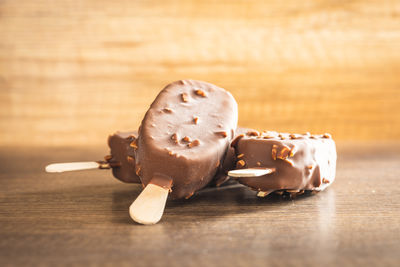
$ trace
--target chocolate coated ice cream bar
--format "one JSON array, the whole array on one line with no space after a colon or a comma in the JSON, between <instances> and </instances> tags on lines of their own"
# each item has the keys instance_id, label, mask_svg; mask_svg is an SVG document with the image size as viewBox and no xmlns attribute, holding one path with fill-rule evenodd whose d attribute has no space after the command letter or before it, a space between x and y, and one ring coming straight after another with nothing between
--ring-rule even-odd
<instances>
[{"instance_id":1,"label":"chocolate coated ice cream bar","mask_svg":"<svg viewBox=\"0 0 400 267\"><path fill-rule=\"evenodd\" d=\"M243 177L238 179L239 182L259 192L259 196L264 196L272 192L277 191L281 193L285 191L296 195L304 193L306 191L322 191L334 181L336 168L336 159L337 157L335 143L329 134L318 135L302 134L294 134L271 132L263 132L251 131L243 135L238 136L233 140L232 145L235 149L237 161L236 166L237 169L253 168L265 168L276 169L270 174L257 177Z\"/></svg>"}]
</instances>

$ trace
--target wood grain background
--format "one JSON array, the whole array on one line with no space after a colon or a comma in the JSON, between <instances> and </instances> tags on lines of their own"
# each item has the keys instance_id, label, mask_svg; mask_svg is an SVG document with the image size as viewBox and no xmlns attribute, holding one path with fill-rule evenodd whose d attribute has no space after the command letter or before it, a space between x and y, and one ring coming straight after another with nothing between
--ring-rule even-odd
<instances>
[{"instance_id":1,"label":"wood grain background","mask_svg":"<svg viewBox=\"0 0 400 267\"><path fill-rule=\"evenodd\" d=\"M200 79L214 83L231 91L239 103L240 122L242 126L283 131L331 132L337 140L400 140L400 1L194 1L114 1L28 0L14 1L0 0L0 145L93 145L104 144L108 134L118 129L132 129L137 128L146 109L161 88L169 82L184 78Z\"/></svg>"}]
</instances>

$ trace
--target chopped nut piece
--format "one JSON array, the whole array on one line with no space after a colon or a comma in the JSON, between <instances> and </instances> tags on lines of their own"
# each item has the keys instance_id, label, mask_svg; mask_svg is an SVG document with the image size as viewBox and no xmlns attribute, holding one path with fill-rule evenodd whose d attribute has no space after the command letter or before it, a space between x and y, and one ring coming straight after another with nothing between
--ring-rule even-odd
<instances>
[{"instance_id":1,"label":"chopped nut piece","mask_svg":"<svg viewBox=\"0 0 400 267\"><path fill-rule=\"evenodd\" d=\"M194 117L193 120L194 124L198 124L199 117Z\"/></svg>"},{"instance_id":2,"label":"chopped nut piece","mask_svg":"<svg viewBox=\"0 0 400 267\"><path fill-rule=\"evenodd\" d=\"M103 158L107 161L108 161L112 159L112 155L107 155Z\"/></svg>"},{"instance_id":3,"label":"chopped nut piece","mask_svg":"<svg viewBox=\"0 0 400 267\"><path fill-rule=\"evenodd\" d=\"M177 134L175 132L171 137L172 140L177 144L178 144L178 139L179 139Z\"/></svg>"},{"instance_id":4,"label":"chopped nut piece","mask_svg":"<svg viewBox=\"0 0 400 267\"><path fill-rule=\"evenodd\" d=\"M269 135L263 135L262 138L267 139L273 138L273 136Z\"/></svg>"},{"instance_id":5,"label":"chopped nut piece","mask_svg":"<svg viewBox=\"0 0 400 267\"><path fill-rule=\"evenodd\" d=\"M168 108L164 108L163 111L167 113L172 113L173 112L172 109Z\"/></svg>"},{"instance_id":6,"label":"chopped nut piece","mask_svg":"<svg viewBox=\"0 0 400 267\"><path fill-rule=\"evenodd\" d=\"M313 170L313 165L308 165L306 168L311 170L312 168Z\"/></svg>"},{"instance_id":7,"label":"chopped nut piece","mask_svg":"<svg viewBox=\"0 0 400 267\"><path fill-rule=\"evenodd\" d=\"M200 96L205 97L206 97L206 96L205 92L199 89L194 91L196 92L195 93Z\"/></svg>"},{"instance_id":8,"label":"chopped nut piece","mask_svg":"<svg viewBox=\"0 0 400 267\"><path fill-rule=\"evenodd\" d=\"M200 141L196 139L197 140L195 140L187 145L189 146L187 147L191 148L195 146L196 146L200 145Z\"/></svg>"},{"instance_id":9,"label":"chopped nut piece","mask_svg":"<svg viewBox=\"0 0 400 267\"><path fill-rule=\"evenodd\" d=\"M243 157L245 155L243 154L239 154L238 156L237 154L237 159L239 159Z\"/></svg>"},{"instance_id":10,"label":"chopped nut piece","mask_svg":"<svg viewBox=\"0 0 400 267\"><path fill-rule=\"evenodd\" d=\"M181 96L183 102L188 102L188 94L186 93L182 93Z\"/></svg>"},{"instance_id":11,"label":"chopped nut piece","mask_svg":"<svg viewBox=\"0 0 400 267\"><path fill-rule=\"evenodd\" d=\"M127 161L132 164L135 162L133 157L131 156L127 156Z\"/></svg>"},{"instance_id":12,"label":"chopped nut piece","mask_svg":"<svg viewBox=\"0 0 400 267\"><path fill-rule=\"evenodd\" d=\"M132 148L136 149L138 148L136 141L137 140L133 140L130 144L130 147L134 147Z\"/></svg>"},{"instance_id":13,"label":"chopped nut piece","mask_svg":"<svg viewBox=\"0 0 400 267\"><path fill-rule=\"evenodd\" d=\"M182 141L187 142L191 142L191 139L187 136L186 136L182 138Z\"/></svg>"},{"instance_id":14,"label":"chopped nut piece","mask_svg":"<svg viewBox=\"0 0 400 267\"><path fill-rule=\"evenodd\" d=\"M273 132L267 131L265 131L261 133L261 137L265 139L267 139L274 138L275 136Z\"/></svg>"},{"instance_id":15,"label":"chopped nut piece","mask_svg":"<svg viewBox=\"0 0 400 267\"><path fill-rule=\"evenodd\" d=\"M268 139L273 138L277 136L276 134L277 134L276 132L268 131L264 131L261 133L261 137L265 139Z\"/></svg>"},{"instance_id":16,"label":"chopped nut piece","mask_svg":"<svg viewBox=\"0 0 400 267\"><path fill-rule=\"evenodd\" d=\"M261 164L259 161L257 162L256 163L257 166L261 166Z\"/></svg>"},{"instance_id":17,"label":"chopped nut piece","mask_svg":"<svg viewBox=\"0 0 400 267\"><path fill-rule=\"evenodd\" d=\"M315 135L311 135L310 138L313 139L317 139L317 136Z\"/></svg>"},{"instance_id":18,"label":"chopped nut piece","mask_svg":"<svg viewBox=\"0 0 400 267\"><path fill-rule=\"evenodd\" d=\"M259 136L259 132L255 131L249 131L245 134L247 134L247 136Z\"/></svg>"},{"instance_id":19,"label":"chopped nut piece","mask_svg":"<svg viewBox=\"0 0 400 267\"><path fill-rule=\"evenodd\" d=\"M322 182L326 184L330 183L331 182L327 179L323 178L322 181Z\"/></svg>"},{"instance_id":20,"label":"chopped nut piece","mask_svg":"<svg viewBox=\"0 0 400 267\"><path fill-rule=\"evenodd\" d=\"M281 149L281 150L277 156L277 158L284 160L285 159L289 156L290 150L290 148L285 146Z\"/></svg>"},{"instance_id":21,"label":"chopped nut piece","mask_svg":"<svg viewBox=\"0 0 400 267\"><path fill-rule=\"evenodd\" d=\"M294 134L290 134L290 138L293 139L297 139L300 137L298 135Z\"/></svg>"},{"instance_id":22,"label":"chopped nut piece","mask_svg":"<svg viewBox=\"0 0 400 267\"><path fill-rule=\"evenodd\" d=\"M272 154L272 159L275 160L277 159L277 148L278 146L277 145L273 145L272 147L271 156Z\"/></svg>"},{"instance_id":23,"label":"chopped nut piece","mask_svg":"<svg viewBox=\"0 0 400 267\"><path fill-rule=\"evenodd\" d=\"M245 162L244 160L240 160L238 161L237 162L236 167L239 168L240 168L244 167L246 163Z\"/></svg>"},{"instance_id":24,"label":"chopped nut piece","mask_svg":"<svg viewBox=\"0 0 400 267\"><path fill-rule=\"evenodd\" d=\"M170 151L167 153L172 156L174 154L172 153L174 152Z\"/></svg>"},{"instance_id":25,"label":"chopped nut piece","mask_svg":"<svg viewBox=\"0 0 400 267\"><path fill-rule=\"evenodd\" d=\"M226 138L227 136L227 132L225 131L218 131L220 132L216 132L216 134L222 136L220 137Z\"/></svg>"},{"instance_id":26,"label":"chopped nut piece","mask_svg":"<svg viewBox=\"0 0 400 267\"><path fill-rule=\"evenodd\" d=\"M332 137L329 133L325 133L323 136L323 138L332 138Z\"/></svg>"}]
</instances>

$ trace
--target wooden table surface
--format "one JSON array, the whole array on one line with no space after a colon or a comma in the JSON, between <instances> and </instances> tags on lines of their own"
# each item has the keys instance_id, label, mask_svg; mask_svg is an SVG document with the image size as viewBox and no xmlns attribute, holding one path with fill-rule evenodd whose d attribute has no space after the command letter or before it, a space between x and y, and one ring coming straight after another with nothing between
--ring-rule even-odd
<instances>
[{"instance_id":1,"label":"wooden table surface","mask_svg":"<svg viewBox=\"0 0 400 267\"><path fill-rule=\"evenodd\" d=\"M337 1L293 0L236 0L232 1L210 0L163 1L91 0L32 0L0 1L0 145L19 145L21 140L29 140L30 145L43 146L98 145L103 143L106 135L116 130L130 130L138 127L149 105L164 86L175 80L188 78L207 81L229 90L237 100L239 107L239 124L244 127L281 131L322 133L329 132L338 140L400 140L400 1L392 0Z\"/></svg>"},{"instance_id":2,"label":"wooden table surface","mask_svg":"<svg viewBox=\"0 0 400 267\"><path fill-rule=\"evenodd\" d=\"M0 266L60 265L165 266L263 266L267 265L316 266L342 265L365 266L400 266L400 193L399 182L400 144L366 146L340 143L338 147L339 156L337 178L332 187L317 195L289 200L285 200L275 196L260 199L251 191L243 187L201 193L188 200L168 201L163 219L158 225L144 226L133 223L128 214L128 207L141 190L141 186L123 184L114 179L108 170L97 170L58 174L44 174L43 167L50 162L98 159L107 152L105 148L30 148L2 147L0 153Z\"/></svg>"}]
</instances>

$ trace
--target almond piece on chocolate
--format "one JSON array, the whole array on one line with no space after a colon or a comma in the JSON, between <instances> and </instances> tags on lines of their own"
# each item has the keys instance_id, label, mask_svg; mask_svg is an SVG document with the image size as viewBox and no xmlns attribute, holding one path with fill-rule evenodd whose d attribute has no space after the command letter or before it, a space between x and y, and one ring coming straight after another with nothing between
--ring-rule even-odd
<instances>
[{"instance_id":1,"label":"almond piece on chocolate","mask_svg":"<svg viewBox=\"0 0 400 267\"><path fill-rule=\"evenodd\" d=\"M133 164L135 162L133 157L131 156L127 156L127 161L131 164Z\"/></svg>"},{"instance_id":2,"label":"almond piece on chocolate","mask_svg":"<svg viewBox=\"0 0 400 267\"><path fill-rule=\"evenodd\" d=\"M197 140L195 140L188 144L189 149L190 148L200 145L200 141L196 139Z\"/></svg>"},{"instance_id":3,"label":"almond piece on chocolate","mask_svg":"<svg viewBox=\"0 0 400 267\"><path fill-rule=\"evenodd\" d=\"M134 147L132 148L136 149L138 148L136 141L137 140L133 140L130 144L130 147Z\"/></svg>"},{"instance_id":4,"label":"almond piece on chocolate","mask_svg":"<svg viewBox=\"0 0 400 267\"><path fill-rule=\"evenodd\" d=\"M182 138L182 141L187 142L191 142L191 141L190 137L186 136Z\"/></svg>"},{"instance_id":5,"label":"almond piece on chocolate","mask_svg":"<svg viewBox=\"0 0 400 267\"><path fill-rule=\"evenodd\" d=\"M284 146L280 151L278 155L277 154L277 158L284 160L285 159L289 156L290 152L290 148L286 146Z\"/></svg>"},{"instance_id":6,"label":"almond piece on chocolate","mask_svg":"<svg viewBox=\"0 0 400 267\"><path fill-rule=\"evenodd\" d=\"M239 154L238 156L237 154L237 159L239 159L243 157L245 155L243 154Z\"/></svg>"},{"instance_id":7,"label":"almond piece on chocolate","mask_svg":"<svg viewBox=\"0 0 400 267\"><path fill-rule=\"evenodd\" d=\"M218 131L220 132L216 132L216 134L224 138L228 137L227 136L227 132L225 131Z\"/></svg>"},{"instance_id":8,"label":"almond piece on chocolate","mask_svg":"<svg viewBox=\"0 0 400 267\"><path fill-rule=\"evenodd\" d=\"M245 164L246 164L244 160L239 160L238 162L237 160L236 166L237 168L241 168L245 166Z\"/></svg>"},{"instance_id":9,"label":"almond piece on chocolate","mask_svg":"<svg viewBox=\"0 0 400 267\"><path fill-rule=\"evenodd\" d=\"M273 160L276 160L277 158L277 148L278 146L277 145L273 145L272 148L271 155Z\"/></svg>"},{"instance_id":10,"label":"almond piece on chocolate","mask_svg":"<svg viewBox=\"0 0 400 267\"><path fill-rule=\"evenodd\" d=\"M199 89L197 90L195 90L195 94L203 97L207 97L206 96L205 92Z\"/></svg>"},{"instance_id":11,"label":"almond piece on chocolate","mask_svg":"<svg viewBox=\"0 0 400 267\"><path fill-rule=\"evenodd\" d=\"M181 96L183 102L188 102L188 94L186 93L182 93Z\"/></svg>"}]
</instances>

